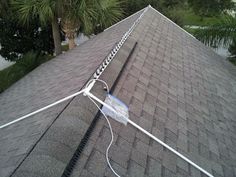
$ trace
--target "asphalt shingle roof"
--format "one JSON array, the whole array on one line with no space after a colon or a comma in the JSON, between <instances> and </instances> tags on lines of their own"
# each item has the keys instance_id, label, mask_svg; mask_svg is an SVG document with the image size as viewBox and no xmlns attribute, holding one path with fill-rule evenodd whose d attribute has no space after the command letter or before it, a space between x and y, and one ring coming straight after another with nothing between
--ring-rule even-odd
<instances>
[{"instance_id":1,"label":"asphalt shingle roof","mask_svg":"<svg viewBox=\"0 0 236 177\"><path fill-rule=\"evenodd\" d=\"M211 173L215 176L231 177L236 176L236 124L235 120L236 98L236 68L229 63L156 11L149 7L139 23L101 77L114 89L114 94L128 105L131 119L163 141L180 152ZM0 177L9 176L14 170L13 176L21 177L25 176L42 177L61 176L77 148L88 130L93 130L80 154L71 176L75 177L94 176L114 176L108 167L105 157L105 152L110 140L110 135L108 127L103 117L96 118L98 110L86 97L78 96L71 101L54 108L6 129L0 131ZM104 32L68 53L60 56L38 68L5 92L0 95L0 101L1 123L14 119L17 115L26 113L53 101L80 89L115 44L138 17L140 12ZM109 155L112 161L112 165L121 176L167 177L178 176L190 176L199 177L204 175L130 125L125 126L111 119L115 139ZM106 94L101 85L97 83L91 91L104 100ZM94 124L93 120L97 120Z\"/></svg>"},{"instance_id":2,"label":"asphalt shingle roof","mask_svg":"<svg viewBox=\"0 0 236 177\"><path fill-rule=\"evenodd\" d=\"M153 9L149 9L142 19L140 23L131 35L130 38L137 40L137 46L124 70L120 79L115 88L114 94L129 106L130 114L130 118L148 131L153 133L157 137L189 158L215 176L231 177L236 176L236 147L236 132L235 121L236 115L235 111L236 105L236 89L235 68L230 64L201 43L162 16ZM149 138L141 132L130 125L125 126L111 120L112 126L115 133L115 140L110 152L110 157L114 168L121 176L152 177L160 177L187 176L199 177L204 175L184 161ZM102 115L98 123L81 156L77 163L77 167L73 172L73 177L83 176L115 176L111 171L108 166L105 159L105 151L110 140L110 134L108 126Z\"/></svg>"},{"instance_id":3,"label":"asphalt shingle roof","mask_svg":"<svg viewBox=\"0 0 236 177\"><path fill-rule=\"evenodd\" d=\"M130 27L139 16L141 12L120 23L115 28L113 27L98 35L71 51L61 55L50 61L40 66L5 91L0 96L0 125L6 123L55 101L71 94L82 88L98 66L108 54L121 37ZM51 109L34 116L26 120L4 129L0 130L0 176L5 177L9 176L29 154L34 147L41 139L44 134L64 110L70 101L68 101Z\"/></svg>"}]
</instances>

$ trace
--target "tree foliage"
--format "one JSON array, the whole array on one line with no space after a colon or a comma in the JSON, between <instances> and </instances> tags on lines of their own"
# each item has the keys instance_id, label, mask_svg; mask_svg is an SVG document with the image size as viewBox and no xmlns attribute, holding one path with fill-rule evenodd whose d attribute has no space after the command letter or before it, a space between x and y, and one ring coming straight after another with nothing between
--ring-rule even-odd
<instances>
[{"instance_id":1,"label":"tree foliage","mask_svg":"<svg viewBox=\"0 0 236 177\"><path fill-rule=\"evenodd\" d=\"M228 50L231 54L233 58L234 57L235 59L236 55L236 39L233 39L233 40L228 49Z\"/></svg>"},{"instance_id":2,"label":"tree foliage","mask_svg":"<svg viewBox=\"0 0 236 177\"><path fill-rule=\"evenodd\" d=\"M227 16L222 19L219 19L219 21L211 26L205 27L201 29L196 30L195 35L197 38L206 44L213 47L217 47L221 45L227 46L228 47L236 37L236 18L231 16Z\"/></svg>"},{"instance_id":3,"label":"tree foliage","mask_svg":"<svg viewBox=\"0 0 236 177\"><path fill-rule=\"evenodd\" d=\"M191 6L193 10L197 15L204 16L214 16L218 15L224 11L225 9L229 9L233 8L233 4L231 0L188 0L189 5Z\"/></svg>"},{"instance_id":4,"label":"tree foliage","mask_svg":"<svg viewBox=\"0 0 236 177\"><path fill-rule=\"evenodd\" d=\"M103 28L107 27L111 25L115 22L121 19L123 12L121 7L122 1L116 0L73 0L69 1L65 0L61 0L61 14L60 14L62 29L65 33L66 36L69 40L69 47L72 48L74 47L74 39L78 31L82 31L86 34L90 34L94 32L94 31L98 25L102 28Z\"/></svg>"},{"instance_id":5,"label":"tree foliage","mask_svg":"<svg viewBox=\"0 0 236 177\"><path fill-rule=\"evenodd\" d=\"M32 23L36 23L33 21L38 20L42 26L47 26L51 24L52 33L53 37L55 52L56 55L61 54L62 50L61 49L61 41L59 28L58 19L58 15L59 11L58 10L60 6L59 5L57 0L11 0L11 6L16 14L17 14L18 18L23 25L29 25Z\"/></svg>"},{"instance_id":6,"label":"tree foliage","mask_svg":"<svg viewBox=\"0 0 236 177\"><path fill-rule=\"evenodd\" d=\"M32 51L28 51L20 60L19 59L16 63L5 69L0 71L0 93L7 89L9 87L15 82L34 69L39 65L44 62L48 60L47 59L45 56L40 55L40 53L36 53Z\"/></svg>"},{"instance_id":7,"label":"tree foliage","mask_svg":"<svg viewBox=\"0 0 236 177\"><path fill-rule=\"evenodd\" d=\"M16 16L13 12L8 1L6 0L2 0L0 4L0 9L5 9L0 14L0 43L1 45L0 50L0 54L7 60L15 61L22 57L22 55L26 53L31 50L39 51L43 53L53 53L53 43L51 31L50 27L46 26L42 28L38 21L37 16L28 26L24 26L18 22L18 18Z\"/></svg>"},{"instance_id":8,"label":"tree foliage","mask_svg":"<svg viewBox=\"0 0 236 177\"><path fill-rule=\"evenodd\" d=\"M125 15L128 16L148 6L149 4L154 7L160 10L161 6L161 0L125 0L125 4L124 7L125 11Z\"/></svg>"}]
</instances>

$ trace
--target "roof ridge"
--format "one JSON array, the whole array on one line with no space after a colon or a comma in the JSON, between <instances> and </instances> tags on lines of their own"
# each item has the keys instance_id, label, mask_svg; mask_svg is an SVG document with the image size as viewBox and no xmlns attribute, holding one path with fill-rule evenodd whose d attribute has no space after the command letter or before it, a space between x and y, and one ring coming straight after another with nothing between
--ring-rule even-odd
<instances>
[{"instance_id":1,"label":"roof ridge","mask_svg":"<svg viewBox=\"0 0 236 177\"><path fill-rule=\"evenodd\" d=\"M66 53L61 55L50 61L43 67L42 66L33 71L30 76L25 77L3 94L1 93L0 102L5 103L11 103L13 98L17 100L26 99L26 104L19 106L19 108L15 109L13 114L8 114L12 108L17 106L21 103L16 101L8 108L6 110L4 104L0 107L1 117L4 117L3 121L9 121L18 116L17 114L24 115L38 107L42 107L46 104L53 102L74 92L83 87L82 84L92 77L94 72L101 63L107 56L116 43L120 41L121 37L130 27L139 16L141 14L137 14L110 30L104 32L88 41L84 44ZM35 141L40 139L41 136L43 140L45 137L42 133L47 132L51 132L51 128L47 131L47 127L52 121L56 119L58 113L65 107L66 102L60 106L36 116L42 121L35 121L39 128L35 129L31 124L37 118L29 119L24 123L16 125L19 131L13 131L9 132L6 128L1 134L2 137L8 136L10 139L2 138L1 143L5 144L1 150L0 159L2 154L7 152L9 148L14 148L14 152L19 152L18 156L13 153L9 153L6 158L1 159L0 168L0 176L7 176L12 175L13 172L23 160L21 159L26 159L17 171L17 173L23 170L25 164L33 159L31 157L31 153L26 156L31 148L32 150L32 154L41 148L46 147L46 145L41 144L32 149L32 145L35 145ZM19 132L23 134L18 139L24 140L27 138L32 141L23 145L19 144L13 146L10 142L15 140L15 135ZM16 87L25 89L25 81L32 91L24 92L28 94L22 94L23 89L19 89L9 98L10 93L15 92ZM40 87L35 88L35 85L28 84L31 81L37 77L40 82ZM41 100L42 94L39 94L48 89L48 94L43 95L43 101ZM3 168L3 165L12 167L9 169ZM11 164L13 160L17 160L17 163ZM42 77L38 77L40 73L44 73ZM22 131L27 127L29 131ZM46 77L52 74L53 72L53 77ZM33 136L28 136L33 133L36 132ZM9 162L7 158L12 158ZM127 40L123 46L126 46ZM22 109L22 106L28 109ZM56 126L54 122L52 126ZM26 124L28 125L21 129ZM21 158L20 161L16 159ZM57 136L60 136L59 132ZM95 50L90 50L95 48Z\"/></svg>"},{"instance_id":2,"label":"roof ridge","mask_svg":"<svg viewBox=\"0 0 236 177\"><path fill-rule=\"evenodd\" d=\"M144 9L148 7L148 6L141 9L133 14L129 16L114 24L104 30L105 31L110 30L108 29L112 28L126 20L139 13L144 10L146 10Z\"/></svg>"},{"instance_id":3,"label":"roof ridge","mask_svg":"<svg viewBox=\"0 0 236 177\"><path fill-rule=\"evenodd\" d=\"M151 6L146 6L148 7L145 7L143 12L140 15L134 22L130 28L125 33L121 38L120 40L114 47L103 61L97 68L94 73L93 76L95 79L98 79L103 72L113 59L116 55L117 53L123 45L134 29L142 18L143 16L150 7ZM131 14L130 18L132 16Z\"/></svg>"}]
</instances>

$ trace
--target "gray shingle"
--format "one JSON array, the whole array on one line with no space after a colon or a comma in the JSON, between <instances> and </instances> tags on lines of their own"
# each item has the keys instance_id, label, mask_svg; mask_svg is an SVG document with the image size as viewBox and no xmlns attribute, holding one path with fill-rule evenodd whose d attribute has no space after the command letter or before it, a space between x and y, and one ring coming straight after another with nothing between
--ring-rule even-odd
<instances>
[{"instance_id":1,"label":"gray shingle","mask_svg":"<svg viewBox=\"0 0 236 177\"><path fill-rule=\"evenodd\" d=\"M138 39L138 44L133 54L125 68L114 92L120 99L125 101L129 107L131 119L180 152L211 173L217 176L230 176L234 175L235 164L233 164L235 140L235 129L231 127L235 124L235 114L232 108L236 109L234 101L236 89L235 84L235 76L236 72L235 68L225 61L211 50L203 45L198 41L184 32L161 16L153 10L149 9L130 37ZM163 147L155 142L139 131L129 125L125 126L122 125L117 132L119 138L111 150L116 153L116 157L112 154L112 161L124 166L121 171L122 176L165 176L169 177L184 176L205 176L196 169L167 150L163 150ZM124 152L130 153L121 154L123 146ZM105 144L104 149L100 151L105 154ZM112 176L112 172L107 174Z\"/></svg>"},{"instance_id":2,"label":"gray shingle","mask_svg":"<svg viewBox=\"0 0 236 177\"><path fill-rule=\"evenodd\" d=\"M235 148L236 143L235 130L236 69L229 63L225 61L211 50L162 16L151 8L149 8L124 45L101 77L112 87L130 51L134 45L134 41L138 42L136 47L125 66L120 78L115 86L114 94L124 101L129 107L130 119L140 125L214 175L227 177L236 175L235 156ZM188 176L201 177L205 176L197 170L130 125L125 126L111 120L115 138L109 154L112 165L117 172L123 176L158 176L169 177ZM15 175L21 176L30 174L26 167L28 165L32 175L41 176L55 175L59 177L79 143L97 110L94 106L85 99L81 101L77 97L55 122L25 161ZM106 164L105 152L110 140L109 128L101 115L74 169L72 176L114 176ZM16 128L19 136L8 134L11 130L7 129L2 134L0 142L4 142L12 137L12 146L4 145L0 152L2 158L7 161L9 157L2 157L5 152L10 151L14 156L24 153L25 146L22 151L14 148L15 139L26 139L20 127ZM30 133L36 133L42 129L34 131L40 125L46 127L57 114L53 112L49 121L45 115L44 121L36 121L28 122L28 126L34 124L34 129L29 128ZM90 57L89 49L85 49L86 43L82 51L75 53L72 58L86 56L91 59L97 55L101 56L105 53L98 47ZM105 95L100 84L96 84L93 91L103 99ZM121 26L117 25L109 30L112 35L116 28L120 30L119 35L128 25ZM40 167L49 166L49 162L53 162L52 169L41 172ZM9 167L4 169L0 174L7 174L13 169ZM40 168L36 169L32 162L37 158ZM108 34L102 33L96 38L103 39ZM83 68L78 74L82 73L83 77L88 71ZM53 144L46 153L45 149L51 141ZM54 152L50 152L54 145L60 147ZM68 68L74 70L68 60ZM70 87L62 91L68 91L73 87ZM119 38L117 32L117 39L114 35L114 41ZM87 60L81 63L86 66ZM57 60L56 66L61 67ZM64 155L59 155L63 152L68 152ZM72 80L67 74L66 78ZM111 43L107 44L107 47L111 45L113 37ZM53 89L54 85L48 88ZM90 68L92 74L94 70Z\"/></svg>"},{"instance_id":3,"label":"gray shingle","mask_svg":"<svg viewBox=\"0 0 236 177\"><path fill-rule=\"evenodd\" d=\"M43 166L50 168L50 164L46 162L56 162L51 166L52 172L55 170L54 176L58 176L64 169L87 130L97 111L96 107L89 101L85 99L82 100L77 98L71 102L71 100L21 122L4 129L0 131L0 171L1 177L9 176L26 157L26 159L14 175L21 176L26 174L31 177L30 172L25 170L32 168L31 174L42 176L53 175L46 170L42 174L38 171L43 170L34 166L40 163L45 163ZM48 62L43 64L16 83L0 95L0 113L0 124L3 124L44 106L73 93L79 90L91 76L100 63L101 63L121 37L129 28L138 17L140 12L115 26L92 38L88 41L72 50L55 58ZM113 83L118 74L130 51L134 45L134 41L130 41L125 43L119 55L120 59L113 62L117 64L107 68L107 73L110 68L113 71L110 77ZM33 162L39 158L41 160L37 163ZM71 103L66 109L66 106L70 101ZM35 159L29 157L34 154ZM29 164L29 167L25 166L25 162ZM105 92L97 92L101 95ZM40 158L47 155L47 158ZM4 167L7 163L9 167ZM58 147L58 150L52 150ZM34 148L32 152L28 153Z\"/></svg>"}]
</instances>

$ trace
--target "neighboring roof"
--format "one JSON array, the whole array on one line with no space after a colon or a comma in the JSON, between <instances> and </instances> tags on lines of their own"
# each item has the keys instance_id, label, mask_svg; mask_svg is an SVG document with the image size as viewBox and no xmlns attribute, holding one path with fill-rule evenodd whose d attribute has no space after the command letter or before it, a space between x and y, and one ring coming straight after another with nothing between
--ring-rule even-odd
<instances>
[{"instance_id":1,"label":"neighboring roof","mask_svg":"<svg viewBox=\"0 0 236 177\"><path fill-rule=\"evenodd\" d=\"M227 177L236 176L236 112L236 71L235 67L155 10L150 6L114 59L101 76L114 90L114 94L129 106L130 118L135 122L171 146L214 175ZM110 135L108 127L102 116L98 118L97 109L88 99L79 95L68 104L66 103L0 131L0 177L8 176L14 171L13 176L38 176L42 177L65 176L81 177L88 176L114 176L108 167L105 157L105 152L110 140ZM76 91L82 87L115 44L134 22L143 11L125 20L109 29L68 53L64 54L36 69L1 95L0 100L1 124L15 118L20 114L24 114L53 101ZM195 176L202 176L199 171L189 165L130 125L125 126L111 119L115 139L110 152L112 165L121 176ZM96 84L92 92L104 99L105 93L100 84ZM40 86L36 82L41 82Z\"/></svg>"}]
</instances>

